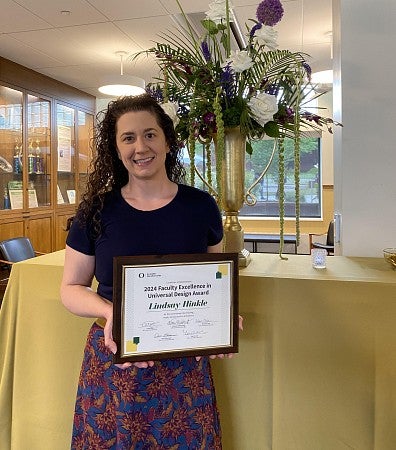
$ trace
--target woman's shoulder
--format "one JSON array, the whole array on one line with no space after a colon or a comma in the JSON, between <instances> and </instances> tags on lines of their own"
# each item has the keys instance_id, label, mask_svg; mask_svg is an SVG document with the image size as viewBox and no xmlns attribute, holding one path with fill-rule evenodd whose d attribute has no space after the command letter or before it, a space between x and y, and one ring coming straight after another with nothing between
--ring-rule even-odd
<instances>
[{"instance_id":1,"label":"woman's shoulder","mask_svg":"<svg viewBox=\"0 0 396 450\"><path fill-rule=\"evenodd\" d=\"M73 223L83 223L87 226L87 222L86 217L91 218L99 211L102 216L104 215L111 214L117 207L121 202L121 197L120 190L112 190L107 192L102 196L96 198L88 211L86 211L86 207L83 202L79 206L75 215L73 218ZM92 220L88 220L89 224Z\"/></svg>"},{"instance_id":2,"label":"woman's shoulder","mask_svg":"<svg viewBox=\"0 0 396 450\"><path fill-rule=\"evenodd\" d=\"M119 200L121 197L121 190L118 188L113 188L112 190L108 191L104 194L104 202L110 202Z\"/></svg>"},{"instance_id":3,"label":"woman's shoulder","mask_svg":"<svg viewBox=\"0 0 396 450\"><path fill-rule=\"evenodd\" d=\"M104 194L103 199L103 210L107 210L109 209L111 210L123 204L122 199L121 190L119 189L112 189Z\"/></svg>"}]
</instances>

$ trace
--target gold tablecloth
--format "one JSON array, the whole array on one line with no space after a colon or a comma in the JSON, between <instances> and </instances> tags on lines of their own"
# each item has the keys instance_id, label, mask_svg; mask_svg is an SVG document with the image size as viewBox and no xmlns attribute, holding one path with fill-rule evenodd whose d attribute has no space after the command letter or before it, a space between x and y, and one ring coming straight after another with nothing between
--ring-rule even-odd
<instances>
[{"instance_id":1,"label":"gold tablecloth","mask_svg":"<svg viewBox=\"0 0 396 450\"><path fill-rule=\"evenodd\" d=\"M60 301L59 292L64 260L64 250L14 264L0 311L0 450L55 450L70 449L72 422L77 383L86 336L93 319L85 319L74 316L65 309Z\"/></svg>"},{"instance_id":2,"label":"gold tablecloth","mask_svg":"<svg viewBox=\"0 0 396 450\"><path fill-rule=\"evenodd\" d=\"M224 450L343 450L349 448L361 450L395 450L396 441L396 273L380 258L327 257L327 270L312 270L310 256L290 255L287 261L281 261L277 255L254 254L250 265L240 271L240 311L245 319L245 329L240 336L240 353L231 360L213 362L214 373L223 432ZM93 320L75 317L64 309L59 300L59 290L64 255L63 251L15 264L0 314L0 450L65 450L69 448L77 380L87 331Z\"/></svg>"}]
</instances>

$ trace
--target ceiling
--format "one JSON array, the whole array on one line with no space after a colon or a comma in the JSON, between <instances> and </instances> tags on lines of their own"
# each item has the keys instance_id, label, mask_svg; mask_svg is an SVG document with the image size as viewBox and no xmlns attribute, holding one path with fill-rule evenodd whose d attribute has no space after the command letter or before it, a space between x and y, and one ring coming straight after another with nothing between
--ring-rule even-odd
<instances>
[{"instance_id":1,"label":"ceiling","mask_svg":"<svg viewBox=\"0 0 396 450\"><path fill-rule=\"evenodd\" d=\"M177 24L171 16L179 13L176 0L0 0L0 55L15 62L87 92L99 98L105 96L96 91L106 76L120 74L120 57L115 52L124 51L130 54L152 47L158 33L172 31ZM314 70L331 69L332 11L332 0L282 0L284 15L282 20L277 26L279 48L306 52L311 56L310 63ZM124 73L140 77L149 83L157 74L155 62L143 56L136 62L130 62L127 58L123 65ZM254 18L259 0L232 0L235 15L241 29L245 30L245 23L251 24L248 18ZM190 13L206 11L211 0L180 0L185 12Z\"/></svg>"}]
</instances>

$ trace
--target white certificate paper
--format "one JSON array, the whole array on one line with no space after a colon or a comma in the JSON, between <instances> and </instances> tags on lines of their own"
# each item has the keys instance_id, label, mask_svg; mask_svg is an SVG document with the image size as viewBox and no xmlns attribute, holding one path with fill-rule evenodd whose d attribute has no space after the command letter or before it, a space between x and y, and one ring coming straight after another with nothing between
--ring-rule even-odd
<instances>
[{"instance_id":1,"label":"white certificate paper","mask_svg":"<svg viewBox=\"0 0 396 450\"><path fill-rule=\"evenodd\" d=\"M173 357L175 352L183 355L225 353L236 350L234 323L236 310L235 275L235 261L218 258L214 261L197 261L140 265L122 265L122 272L121 347L119 353L121 358L135 357L140 360L160 359L166 357Z\"/></svg>"},{"instance_id":2,"label":"white certificate paper","mask_svg":"<svg viewBox=\"0 0 396 450\"><path fill-rule=\"evenodd\" d=\"M58 130L58 172L71 172L72 165L71 163L72 147L72 143L71 128L66 126L58 125L57 132Z\"/></svg>"}]
</instances>

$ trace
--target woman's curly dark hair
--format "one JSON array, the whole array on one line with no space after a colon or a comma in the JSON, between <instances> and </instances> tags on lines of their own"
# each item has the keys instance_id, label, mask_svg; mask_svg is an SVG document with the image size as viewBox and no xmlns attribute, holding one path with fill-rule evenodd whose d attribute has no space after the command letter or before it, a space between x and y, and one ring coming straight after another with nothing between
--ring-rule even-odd
<instances>
[{"instance_id":1,"label":"woman's curly dark hair","mask_svg":"<svg viewBox=\"0 0 396 450\"><path fill-rule=\"evenodd\" d=\"M154 115L159 125L165 134L165 138L170 150L167 154L165 164L167 176L172 182L183 183L185 178L185 170L180 159L180 148L171 118L167 115L155 99L148 94L143 94L138 96L128 96L119 98L109 103L107 109L96 114L97 124L94 131L93 144L96 155L92 162L92 169L89 175L86 190L78 209L78 217L81 224L92 222L94 234L100 234L100 217L105 195L109 191L123 187L128 181L128 172L119 158L116 143L116 123L123 114L130 112L148 111Z\"/></svg>"}]
</instances>

